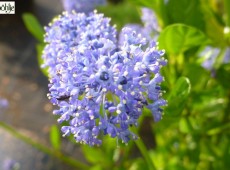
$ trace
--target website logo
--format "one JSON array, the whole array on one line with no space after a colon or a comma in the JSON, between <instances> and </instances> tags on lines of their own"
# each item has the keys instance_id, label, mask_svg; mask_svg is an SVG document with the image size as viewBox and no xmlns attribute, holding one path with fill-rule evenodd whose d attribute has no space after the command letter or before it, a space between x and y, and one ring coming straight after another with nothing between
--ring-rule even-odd
<instances>
[{"instance_id":1,"label":"website logo","mask_svg":"<svg viewBox=\"0 0 230 170\"><path fill-rule=\"evenodd\" d=\"M15 2L13 1L0 1L0 14L15 14Z\"/></svg>"}]
</instances>

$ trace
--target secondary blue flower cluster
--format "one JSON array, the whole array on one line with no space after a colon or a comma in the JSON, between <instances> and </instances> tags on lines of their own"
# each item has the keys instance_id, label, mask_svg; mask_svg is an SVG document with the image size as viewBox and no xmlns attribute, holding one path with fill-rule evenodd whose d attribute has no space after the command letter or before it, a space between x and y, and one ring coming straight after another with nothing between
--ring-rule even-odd
<instances>
[{"instance_id":1,"label":"secondary blue flower cluster","mask_svg":"<svg viewBox=\"0 0 230 170\"><path fill-rule=\"evenodd\" d=\"M144 28L146 31L151 33L152 32L158 32L160 29L157 19L155 12L153 10L149 8L141 8L142 14L141 19L144 25Z\"/></svg>"},{"instance_id":2,"label":"secondary blue flower cluster","mask_svg":"<svg viewBox=\"0 0 230 170\"><path fill-rule=\"evenodd\" d=\"M5 110L8 106L9 105L7 100L5 99L0 97L0 113Z\"/></svg>"},{"instance_id":3,"label":"secondary blue flower cluster","mask_svg":"<svg viewBox=\"0 0 230 170\"><path fill-rule=\"evenodd\" d=\"M43 57L45 61L45 65L49 67L50 75L49 93L48 96L51 102L59 107L59 110L54 110L54 114L59 116L58 122L68 122L68 125L62 127L62 132L66 135L73 134L77 142L84 143L90 145L101 145L101 135L107 135L119 139L125 143L132 139L137 139L136 135L130 131L130 126L137 126L137 121L142 113L142 109L145 107L151 110L155 121L159 121L162 116L162 106L166 105L166 101L161 98L162 92L159 84L164 80L160 73L160 68L167 63L163 57L164 51L157 50L156 43L148 41L139 34L129 28L123 28L124 38L122 46L117 46L116 31L114 27L110 26L108 18L104 18L102 14L98 14L95 12L88 15L81 13L66 13L54 20L46 30L47 33L45 39L48 44L44 50Z\"/></svg>"},{"instance_id":4,"label":"secondary blue flower cluster","mask_svg":"<svg viewBox=\"0 0 230 170\"><path fill-rule=\"evenodd\" d=\"M159 24L158 23L157 18L153 10L149 8L141 8L141 16L142 24L144 25L136 24L128 24L124 26L127 27L131 28L142 35L144 37L148 40L150 40L150 41L154 39L155 40L158 36L158 34L160 30ZM119 37L119 44L122 43L124 39L124 35L123 31L121 31Z\"/></svg>"},{"instance_id":5,"label":"secondary blue flower cluster","mask_svg":"<svg viewBox=\"0 0 230 170\"><path fill-rule=\"evenodd\" d=\"M209 46L206 47L197 55L202 58L203 61L202 64L203 67L208 70L212 70L214 69L214 65L217 59L218 55L224 55L220 57L224 58L223 59L222 63L224 64L225 63L229 63L230 61L230 48L227 48L223 54L220 54L220 49L218 48L216 48Z\"/></svg>"},{"instance_id":6,"label":"secondary blue flower cluster","mask_svg":"<svg viewBox=\"0 0 230 170\"><path fill-rule=\"evenodd\" d=\"M5 159L3 162L2 169L5 170L15 170L20 169L20 164L14 160L10 159Z\"/></svg>"},{"instance_id":7,"label":"secondary blue flower cluster","mask_svg":"<svg viewBox=\"0 0 230 170\"><path fill-rule=\"evenodd\" d=\"M66 11L71 12L74 10L79 13L80 12L88 13L93 11L94 10L96 6L104 5L106 4L106 0L62 0L63 6Z\"/></svg>"}]
</instances>

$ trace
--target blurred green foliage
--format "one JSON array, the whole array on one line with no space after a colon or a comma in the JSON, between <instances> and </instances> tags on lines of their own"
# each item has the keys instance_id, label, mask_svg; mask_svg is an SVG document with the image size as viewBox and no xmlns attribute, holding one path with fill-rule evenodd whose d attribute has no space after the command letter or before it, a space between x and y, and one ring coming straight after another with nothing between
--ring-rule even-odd
<instances>
[{"instance_id":1,"label":"blurred green foliage","mask_svg":"<svg viewBox=\"0 0 230 170\"><path fill-rule=\"evenodd\" d=\"M230 25L230 4L229 0L127 0L117 5L111 4L98 10L112 18L112 22L116 24L119 29L126 24L132 22L140 23L140 14L139 12L141 7L149 7L155 11L161 27L161 31L158 39L160 48L166 50L165 56L168 60L168 65L162 70L165 80L162 87L165 91L164 96L168 101L168 105L165 109L163 119L157 123L152 122L151 127L147 133L155 135L153 139L150 134L148 141L155 143L155 147L148 148L141 138L137 141L130 142L128 146L121 144L117 144L117 140L105 137L103 146L98 147L81 146L86 159L91 166L91 170L105 170L109 169L118 170L151 170L155 169L160 170L228 170L230 166L230 63L223 64L223 56L225 51L230 45L230 33L225 31ZM214 68L210 71L203 68L200 62L199 52L208 45L221 49ZM60 144L53 139L58 138L55 126L52 129L51 140L54 148L58 149ZM145 119L152 119L149 112L145 110L139 124ZM42 41L38 48L38 52L42 50ZM40 42L41 40L40 35L34 35ZM32 20L28 16L24 16L25 20ZM42 33L39 29L37 33ZM37 25L34 29L38 29ZM30 26L27 25L30 31Z\"/></svg>"},{"instance_id":2,"label":"blurred green foliage","mask_svg":"<svg viewBox=\"0 0 230 170\"><path fill-rule=\"evenodd\" d=\"M33 14L29 13L24 13L22 16L23 21L26 27L31 34L35 37L38 42L36 46L37 54L37 58L39 66L40 67L43 74L48 77L48 68L42 68L41 65L43 64L43 60L41 56L42 56L42 52L45 46L45 43L43 39L44 37L45 32L37 19Z\"/></svg>"}]
</instances>

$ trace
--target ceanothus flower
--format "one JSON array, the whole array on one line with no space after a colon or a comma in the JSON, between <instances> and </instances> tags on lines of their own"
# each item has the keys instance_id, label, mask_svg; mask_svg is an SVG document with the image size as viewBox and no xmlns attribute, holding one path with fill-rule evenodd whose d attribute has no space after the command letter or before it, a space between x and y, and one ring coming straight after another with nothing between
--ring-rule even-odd
<instances>
[{"instance_id":1,"label":"ceanothus flower","mask_svg":"<svg viewBox=\"0 0 230 170\"><path fill-rule=\"evenodd\" d=\"M95 8L96 7L101 5L105 5L106 4L106 0L62 0L63 6L66 11L71 12L74 10L79 13L80 12L87 13L92 12Z\"/></svg>"},{"instance_id":2,"label":"ceanothus flower","mask_svg":"<svg viewBox=\"0 0 230 170\"><path fill-rule=\"evenodd\" d=\"M43 59L45 62L41 67L47 67L48 65L49 71L49 76L55 75L63 60L66 60L67 55L72 53L73 51L80 50L84 51L87 48L92 48L88 42L92 42L97 46L97 39L101 39L110 40L116 43L116 32L115 27L109 26L110 18L104 18L103 14L91 13L87 15L83 13L74 13L76 12L70 13L64 12L62 16L57 16L59 17L54 18L49 27L45 27L46 34L45 37L45 42L48 43L45 48L43 52ZM80 45L81 49L75 47Z\"/></svg>"},{"instance_id":3,"label":"ceanothus flower","mask_svg":"<svg viewBox=\"0 0 230 170\"><path fill-rule=\"evenodd\" d=\"M140 34L144 37L149 40L151 39L149 35L151 34L147 33L147 35L143 28L143 26L139 24L134 24L134 23L132 24L126 24L123 28L127 27ZM118 41L119 46L122 46L125 38L125 29L122 29L119 34Z\"/></svg>"},{"instance_id":4,"label":"ceanothus flower","mask_svg":"<svg viewBox=\"0 0 230 170\"><path fill-rule=\"evenodd\" d=\"M164 51L157 50L156 43L145 39L130 28L123 28L124 38L123 43L117 47L115 28L111 27L107 18L103 18L101 14L93 13L87 15L79 13L66 14L66 13L47 28L46 40L49 48L45 48L44 53L45 64L50 67L51 72L48 97L53 104L59 106L53 113L59 116L58 123L66 122L67 124L61 128L64 135L73 135L77 142L91 145L101 145L102 141L101 136L108 135L125 143L133 139L137 139L137 136L130 130L130 126L138 126L137 122L142 113L144 107L149 109L152 113L155 121L159 121L162 117L162 108L167 102L162 97L162 92L160 84L164 79L160 73L160 68L168 63L163 57ZM50 55L50 51L55 51L56 55ZM50 60L56 61L50 65Z\"/></svg>"}]
</instances>

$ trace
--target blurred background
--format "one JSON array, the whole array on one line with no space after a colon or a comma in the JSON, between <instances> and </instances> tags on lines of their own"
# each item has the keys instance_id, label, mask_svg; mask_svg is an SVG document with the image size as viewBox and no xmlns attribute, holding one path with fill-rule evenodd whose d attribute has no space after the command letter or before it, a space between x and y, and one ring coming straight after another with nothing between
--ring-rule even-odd
<instances>
[{"instance_id":1,"label":"blurred background","mask_svg":"<svg viewBox=\"0 0 230 170\"><path fill-rule=\"evenodd\" d=\"M141 18L141 7L147 7L155 12L160 29L154 32L154 38L158 40L161 48L166 50L166 57L169 62L167 68L162 70L166 80L162 87L166 92L165 97L169 103L165 111L164 117L159 123L155 123L148 112L144 113L138 129L142 147L132 142L127 146L117 147L115 141L106 138L104 146L97 148L93 148L77 144L70 138L62 138L60 132L60 125L57 124L56 117L52 115L53 106L47 98L48 88L48 79L40 69L38 56L39 52L36 48L38 41L28 30L21 16L26 13L32 13L42 26L47 25L55 15L61 14L64 8L61 0L15 0L16 12L11 15L0 15L0 100L1 109L0 114L0 170L30 170L89 169L96 170L113 169L120 170L127 169L131 170L142 169L174 170L193 169L227 170L230 166L230 88L229 84L230 80L230 54L229 50L230 42L230 2L226 0L166 0L109 0L107 6L97 7L99 11L112 18L112 23L116 24L119 31L126 24L138 24L143 26ZM178 26L172 24L184 24Z\"/></svg>"},{"instance_id":2,"label":"blurred background","mask_svg":"<svg viewBox=\"0 0 230 170\"><path fill-rule=\"evenodd\" d=\"M21 133L36 141L49 147L50 143L49 132L52 125L56 124L56 120L52 113L52 104L50 104L46 96L48 91L48 79L42 74L37 60L36 41L34 37L29 33L24 24L22 18L22 14L29 11L35 15L43 26L48 24L53 17L63 11L62 3L58 0L16 0L16 10L15 14L9 15L0 15L0 94L0 98L4 98L8 101L8 105L6 109L2 110L0 116L0 121L5 123L11 126ZM25 170L34 169L38 170L43 169L68 169L65 164L61 163L38 150L19 139L15 137L15 134L11 134L0 127L0 140L3 145L0 146L0 169L3 170L3 164L7 162L12 162L12 167L16 161L20 164L20 168ZM75 146L66 144L66 151L74 154ZM81 158L81 157L75 154L76 157Z\"/></svg>"}]
</instances>

